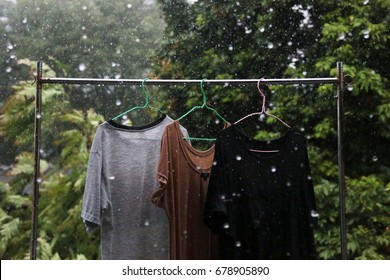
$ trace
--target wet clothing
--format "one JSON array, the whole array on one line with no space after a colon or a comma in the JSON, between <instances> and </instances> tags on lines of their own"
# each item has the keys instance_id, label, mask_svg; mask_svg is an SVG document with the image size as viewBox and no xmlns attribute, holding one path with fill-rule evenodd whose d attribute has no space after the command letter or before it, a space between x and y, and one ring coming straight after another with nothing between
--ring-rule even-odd
<instances>
[{"instance_id":1,"label":"wet clothing","mask_svg":"<svg viewBox=\"0 0 390 280\"><path fill-rule=\"evenodd\" d=\"M201 259L211 259L215 258L217 242L216 236L212 234L210 230L203 222L203 214L210 172L214 155L214 146L208 150L202 151L196 150L184 139L179 127L179 122L175 121L174 123L167 126L163 136L160 161L157 176L160 183L159 189L153 194L153 203L165 209L167 215L169 220L170 238L170 259L192 260Z\"/></svg>"},{"instance_id":2,"label":"wet clothing","mask_svg":"<svg viewBox=\"0 0 390 280\"><path fill-rule=\"evenodd\" d=\"M317 216L316 207L306 143L304 136L291 128L283 137L270 141L258 141L249 138L239 131L235 124L218 133L215 148L215 157L210 179L204 216L204 221L220 238L220 259L317 259L313 233L313 226L316 222ZM274 151L272 152L258 152L260 151Z\"/></svg>"},{"instance_id":3,"label":"wet clothing","mask_svg":"<svg viewBox=\"0 0 390 280\"><path fill-rule=\"evenodd\" d=\"M125 126L112 121L105 122L98 127L93 142L90 153L81 216L90 228L94 224L101 227L101 259L168 259L169 247L168 221L164 212L150 202L153 191L157 188L158 183L155 176L159 160L162 135L166 126L174 121L165 114L162 118L146 126L134 127ZM183 133L187 133L183 128Z\"/></svg>"}]
</instances>

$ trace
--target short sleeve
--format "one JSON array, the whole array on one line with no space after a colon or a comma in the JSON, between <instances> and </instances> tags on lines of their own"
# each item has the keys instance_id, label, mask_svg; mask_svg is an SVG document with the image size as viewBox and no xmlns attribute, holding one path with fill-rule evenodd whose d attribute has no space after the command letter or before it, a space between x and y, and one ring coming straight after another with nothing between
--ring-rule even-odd
<instances>
[{"instance_id":1,"label":"short sleeve","mask_svg":"<svg viewBox=\"0 0 390 280\"><path fill-rule=\"evenodd\" d=\"M230 234L231 228L230 226L228 210L226 204L228 194L229 196L228 187L226 181L226 174L223 173L226 167L226 163L223 158L223 154L220 141L218 138L215 147L215 152L213 164L211 172L203 218L204 223L215 233L220 234Z\"/></svg>"},{"instance_id":2,"label":"short sleeve","mask_svg":"<svg viewBox=\"0 0 390 280\"><path fill-rule=\"evenodd\" d=\"M82 206L81 216L85 224L90 224L101 225L102 219L102 211L107 208L108 203L106 202L108 201L106 192L103 180L102 155L101 150L101 132L99 127L97 132L95 135L89 158L86 179L86 183L84 191ZM90 225L88 228L92 228Z\"/></svg>"},{"instance_id":3,"label":"short sleeve","mask_svg":"<svg viewBox=\"0 0 390 280\"><path fill-rule=\"evenodd\" d=\"M168 126L164 131L161 142L160 157L156 176L159 183L157 190L153 193L152 198L152 202L158 206L164 208L165 199L165 193L167 186L168 182L169 170L169 149L168 130Z\"/></svg>"}]
</instances>

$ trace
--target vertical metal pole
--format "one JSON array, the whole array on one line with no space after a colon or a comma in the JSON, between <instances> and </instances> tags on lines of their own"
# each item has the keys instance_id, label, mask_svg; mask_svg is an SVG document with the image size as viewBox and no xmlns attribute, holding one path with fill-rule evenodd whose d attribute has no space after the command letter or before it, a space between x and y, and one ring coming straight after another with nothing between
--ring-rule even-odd
<instances>
[{"instance_id":1,"label":"vertical metal pole","mask_svg":"<svg viewBox=\"0 0 390 280\"><path fill-rule=\"evenodd\" d=\"M41 111L42 103L41 105L42 95L42 62L39 61L37 64L36 92L35 102L34 137L34 180L32 217L31 239L30 246L30 260L36 260L37 254L37 242L38 220L39 194L39 188L41 180L40 177L40 159L41 125Z\"/></svg>"},{"instance_id":2,"label":"vertical metal pole","mask_svg":"<svg viewBox=\"0 0 390 280\"><path fill-rule=\"evenodd\" d=\"M345 127L344 112L344 81L343 66L342 62L337 62L337 76L338 80L337 89L337 116L338 138L338 150L339 186L339 206L340 226L341 258L345 261L347 258L347 240L346 217L346 194L345 177L344 154L344 131Z\"/></svg>"}]
</instances>

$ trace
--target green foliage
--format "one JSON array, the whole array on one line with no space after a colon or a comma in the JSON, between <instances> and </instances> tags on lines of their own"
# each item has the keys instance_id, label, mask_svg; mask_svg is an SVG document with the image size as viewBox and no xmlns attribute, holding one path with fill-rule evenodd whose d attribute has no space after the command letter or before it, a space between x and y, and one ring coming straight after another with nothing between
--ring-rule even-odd
<instances>
[{"instance_id":1,"label":"green foliage","mask_svg":"<svg viewBox=\"0 0 390 280\"><path fill-rule=\"evenodd\" d=\"M345 98L346 112L346 133L345 137L346 171L348 178L348 233L350 241L348 249L352 259L390 259L388 227L389 200L388 183L390 178L388 148L390 137L389 59L388 52L390 40L388 30L390 24L389 1L383 0L362 2L358 0L340 1L302 1L298 4L292 1L199 1L186 7L186 16L192 24L182 25L179 34L171 33L177 22L169 21L164 43L154 59L154 69L157 76L163 78L215 78L219 77L234 78L323 77L336 76L336 61L344 61L344 73L353 76L353 85L346 86ZM267 99L267 108L274 114L304 133L308 140L310 157L317 196L318 206L321 217L316 236L320 257L324 259L340 259L338 207L337 127L336 116L336 88L332 85L302 85L298 86L271 86L270 90L264 89ZM208 99L221 114L231 122L249 113L259 110L261 100L255 87L214 86L207 89ZM200 116L197 122L184 123L187 129L201 133L210 129L203 125L210 117ZM260 138L275 136L275 122L268 122L272 128L259 131L251 135ZM165 13L173 21L175 15L179 18L179 11L168 9L167 1L159 1ZM186 98L174 94L170 102L175 109L181 104L194 105L185 102ZM374 223L373 219L381 222Z\"/></svg>"},{"instance_id":2,"label":"green foliage","mask_svg":"<svg viewBox=\"0 0 390 280\"><path fill-rule=\"evenodd\" d=\"M97 126L103 121L103 117L90 110L84 113L73 109L69 106L68 97L61 86L49 86L42 100L44 110L42 116L42 131L44 147L49 147L55 151L61 151L59 155L42 151L41 170L42 176L40 186L39 221L38 258L43 259L95 259L99 257L99 240L98 233L87 235L80 217L82 196L84 188L89 151ZM31 199L32 185L34 161L32 152L22 151L17 157L17 162L9 172L12 179L7 184L1 183L0 242L0 257L6 259L23 259L28 257L31 220ZM24 82L20 82L15 88L15 93L7 101L6 107L0 120L0 127L6 137L17 137L17 145L31 145L32 135L28 134L16 135L20 133L8 122L16 122L24 129L33 125L24 118L24 122L18 118L24 116L19 111L16 119L14 118L18 108L22 108L25 104L25 99L19 96L29 97L30 89ZM31 109L23 111L25 115L32 115ZM52 70L47 67L44 72L53 74ZM31 68L35 63L28 63Z\"/></svg>"},{"instance_id":3,"label":"green foliage","mask_svg":"<svg viewBox=\"0 0 390 280\"><path fill-rule=\"evenodd\" d=\"M389 182L390 175L388 149L390 134L389 38L390 4L388 0L366 1L302 1L298 4L292 1L198 1L193 4L183 1L159 1L167 25L161 46L152 58L152 67L147 59L156 47L164 24L155 5L144 5L142 0L124 1L85 0L81 1L34 1L0 2L1 57L1 93L0 135L8 162L17 159L8 174L10 181L0 183L0 259L28 259L31 222L31 198L33 163L32 150L35 88L26 81L27 74L34 74L34 63L27 59L44 59L44 77L64 76L75 77L144 77L153 66L153 76L157 78L213 79L299 77L321 77L336 76L335 63L344 61L344 72L353 76L353 85L347 86L345 99L346 109L346 128L345 143L347 187L348 252L351 259L390 259L389 214ZM95 259L99 257L99 234L87 235L80 218L81 202L89 151L97 125L103 121L103 114L110 117L140 102L141 94L131 95L129 91L139 93L134 87L103 87L56 85L44 85L42 127L43 135L39 219L38 259ZM267 97L267 109L307 136L320 218L316 234L317 245L321 259L340 259L339 236L335 85L302 85L261 87ZM210 86L205 81L206 101L230 122L261 108L260 99L256 86ZM171 116L178 117L202 101L199 87L173 87L156 103L166 109ZM215 125L215 116L209 111L201 111L184 118L183 123L193 136L214 137L221 124ZM251 131L258 138L275 137L281 128L269 118L260 131Z\"/></svg>"},{"instance_id":4,"label":"green foliage","mask_svg":"<svg viewBox=\"0 0 390 280\"><path fill-rule=\"evenodd\" d=\"M36 0L21 0L17 1L2 1L0 8L0 30L2 35L0 39L0 61L2 67L0 91L0 107L4 106L6 99L19 89L13 87L18 84L25 88L23 96L13 95L13 98L25 98L25 104L20 108L14 108L19 117L12 120L15 122L32 121L34 88L29 68L19 63L19 59L26 58L34 61L41 60L62 77L126 78L136 78L148 76L151 67L148 58L157 46L165 25L158 8L153 2L141 0L120 0L112 1L90 0L69 0L65 1L51 0L42 1ZM68 101L75 109L86 110L93 107L99 114L111 117L138 100L129 94L129 87L93 87L87 86L79 87L65 86L44 86L44 97L63 87L69 96ZM13 141L12 134L6 140L1 136L0 152L5 155L2 163L12 163L20 148L9 149ZM16 135L32 136L33 125L25 128L17 123L11 124ZM50 74L45 72L43 77L50 77ZM121 101L122 106L117 105L117 100Z\"/></svg>"}]
</instances>

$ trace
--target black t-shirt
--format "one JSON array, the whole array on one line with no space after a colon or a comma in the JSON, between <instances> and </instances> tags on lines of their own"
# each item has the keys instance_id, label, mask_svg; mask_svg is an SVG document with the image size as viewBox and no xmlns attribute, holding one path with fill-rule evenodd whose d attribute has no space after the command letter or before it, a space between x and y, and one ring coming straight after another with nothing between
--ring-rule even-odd
<instances>
[{"instance_id":1,"label":"black t-shirt","mask_svg":"<svg viewBox=\"0 0 390 280\"><path fill-rule=\"evenodd\" d=\"M307 151L306 141L303 135L290 128L285 135L272 141L260 141L251 139L240 132L236 126L232 125L218 134L215 146L215 158L211 173L204 215L204 222L215 232L220 235L220 259L317 259L312 226L316 223L318 215L316 211L315 200ZM272 151L274 152L261 152L252 150Z\"/></svg>"}]
</instances>

